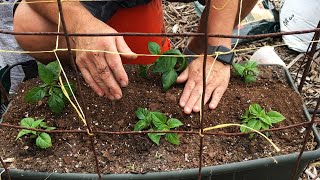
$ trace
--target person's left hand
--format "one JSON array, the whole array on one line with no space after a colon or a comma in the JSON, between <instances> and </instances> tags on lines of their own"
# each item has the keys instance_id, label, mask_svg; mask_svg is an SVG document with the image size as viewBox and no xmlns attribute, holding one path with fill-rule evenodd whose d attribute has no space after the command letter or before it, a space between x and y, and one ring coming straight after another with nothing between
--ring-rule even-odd
<instances>
[{"instance_id":1,"label":"person's left hand","mask_svg":"<svg viewBox=\"0 0 320 180\"><path fill-rule=\"evenodd\" d=\"M181 73L177 79L177 83L181 83L186 82L182 95L179 102L180 106L184 108L184 113L189 114L193 111L198 112L200 111L200 107L201 97L203 85L202 73L203 63L203 58L197 58L191 62L187 68ZM217 106L228 85L230 77L230 65L226 65L218 61L215 61L213 57L208 56L206 66L206 74L208 75L211 66L214 62L214 65L212 71L207 79L206 84L205 105L212 96L212 98L209 104L209 109L215 109Z\"/></svg>"}]
</instances>

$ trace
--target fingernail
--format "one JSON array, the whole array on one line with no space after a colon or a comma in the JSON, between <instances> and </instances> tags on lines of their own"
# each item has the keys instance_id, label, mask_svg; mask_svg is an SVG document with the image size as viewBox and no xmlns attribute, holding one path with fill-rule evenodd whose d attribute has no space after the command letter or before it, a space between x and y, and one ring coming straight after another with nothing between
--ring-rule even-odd
<instances>
[{"instance_id":1,"label":"fingernail","mask_svg":"<svg viewBox=\"0 0 320 180\"><path fill-rule=\"evenodd\" d=\"M100 97L104 95L103 92L98 92L98 96L100 96Z\"/></svg>"},{"instance_id":2,"label":"fingernail","mask_svg":"<svg viewBox=\"0 0 320 180\"><path fill-rule=\"evenodd\" d=\"M110 95L110 96L107 97L111 100L114 100L114 97Z\"/></svg>"},{"instance_id":3,"label":"fingernail","mask_svg":"<svg viewBox=\"0 0 320 180\"><path fill-rule=\"evenodd\" d=\"M183 107L185 106L185 102L180 102L180 106Z\"/></svg>"},{"instance_id":4,"label":"fingernail","mask_svg":"<svg viewBox=\"0 0 320 180\"><path fill-rule=\"evenodd\" d=\"M118 94L116 94L115 97L117 100L121 99L121 96Z\"/></svg>"},{"instance_id":5,"label":"fingernail","mask_svg":"<svg viewBox=\"0 0 320 180\"><path fill-rule=\"evenodd\" d=\"M185 113L189 114L191 112L190 108L185 108Z\"/></svg>"},{"instance_id":6,"label":"fingernail","mask_svg":"<svg viewBox=\"0 0 320 180\"><path fill-rule=\"evenodd\" d=\"M212 109L214 109L214 107L215 109L214 104L209 104L209 108Z\"/></svg>"},{"instance_id":7,"label":"fingernail","mask_svg":"<svg viewBox=\"0 0 320 180\"><path fill-rule=\"evenodd\" d=\"M122 87L125 87L127 84L128 83L122 80L121 82L120 82Z\"/></svg>"},{"instance_id":8,"label":"fingernail","mask_svg":"<svg viewBox=\"0 0 320 180\"><path fill-rule=\"evenodd\" d=\"M198 112L200 110L198 106L195 106L194 109L195 112Z\"/></svg>"}]
</instances>

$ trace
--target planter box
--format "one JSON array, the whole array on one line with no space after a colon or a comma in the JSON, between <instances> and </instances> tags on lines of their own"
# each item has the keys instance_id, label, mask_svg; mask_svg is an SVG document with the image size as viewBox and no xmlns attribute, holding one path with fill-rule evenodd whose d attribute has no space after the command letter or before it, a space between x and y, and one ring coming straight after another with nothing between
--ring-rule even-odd
<instances>
[{"instance_id":1,"label":"planter box","mask_svg":"<svg viewBox=\"0 0 320 180\"><path fill-rule=\"evenodd\" d=\"M229 180L229 179L238 180L270 180L282 179L284 180L291 179L291 173L299 153L293 153L287 155L275 156L271 158L265 158L247 161L207 167L203 167L202 173L202 179ZM163 180L168 179L177 179L186 180L197 179L198 169L194 169L175 171L154 173L138 174L117 174L103 175L103 179L133 179L137 180L150 179L154 180L161 179ZM11 178L15 180L30 179L34 180L53 179L75 180L94 179L98 179L98 175L94 174L56 173L47 173L27 171L12 169L10 169ZM316 150L304 152L301 161L296 178L297 180L299 176L310 161L320 158L320 148L319 150L320 137L315 127L313 127L313 132L317 146ZM291 87L296 91L297 91L290 74L287 69L283 69L285 74ZM304 112L307 119L310 120L310 116L307 111L304 105ZM2 175L2 179L6 179L4 173ZM0 168L0 172L4 170Z\"/></svg>"}]
</instances>

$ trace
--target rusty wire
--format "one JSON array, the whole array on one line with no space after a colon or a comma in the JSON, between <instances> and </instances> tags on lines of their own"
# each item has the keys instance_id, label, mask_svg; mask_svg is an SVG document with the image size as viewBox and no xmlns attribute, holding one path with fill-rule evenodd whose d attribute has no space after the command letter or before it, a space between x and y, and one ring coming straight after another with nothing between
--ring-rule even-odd
<instances>
[{"instance_id":1,"label":"rusty wire","mask_svg":"<svg viewBox=\"0 0 320 180\"><path fill-rule=\"evenodd\" d=\"M208 34L207 26L208 22L209 8L207 8L205 29L205 33L178 33L180 34L172 33L108 33L106 34L100 33L82 34L68 33L63 13L61 0L58 0L57 3L61 17L61 21L63 26L63 32L15 32L3 30L0 29L0 33L15 35L24 35L28 36L32 35L51 36L65 36L69 55L74 69L77 75L77 81L82 108L85 102L81 88L79 77L72 53L70 42L70 36L164 36L168 37L181 36L185 37L198 36L205 36L205 43L203 67L203 93L205 93L206 85L206 81L205 77L206 73L206 68L208 37L230 38L247 39L254 39L270 37L275 37L284 35L301 34L315 32L319 37L320 31L319 25L318 28L309 30L285 32L271 33L267 34L253 35L242 36L236 35ZM138 131L140 132L131 131L125 132L121 131L117 132L105 131L93 131L90 126L90 120L87 125L87 130L54 130L50 131L28 128L2 123L0 123L0 127L6 127L20 129L24 129L35 130L40 132L55 133L86 133L90 138L91 145L95 160L96 172L100 179L102 179L101 173L100 173L98 157L95 148L94 139L97 134L107 134L111 135L120 134L143 134L150 133L147 131ZM200 132L190 131L160 131L158 132L189 134L198 134L200 138L199 161L199 166L198 179L201 179L203 144L203 135L230 136L238 136L247 134L249 133L232 133L214 132L216 133L208 132L203 132L203 122L201 118L200 125ZM300 161L300 158L305 149L306 141L311 131L312 126L320 122L320 120L315 120L315 110L311 121L292 125L284 127L275 128L267 130L263 130L260 132L265 132L282 130L302 126L307 126L307 130L300 154L296 162L296 166L292 171L292 178L296 175ZM0 158L1 163L4 168L9 180L10 180L9 172L1 157ZM202 108L201 112L203 116L204 100L202 98ZM320 99L319 97L316 109L319 107ZM305 70L304 74L308 74L308 70ZM85 115L88 114L85 107ZM313 46L318 45L315 42ZM209 5L210 8L210 1L208 1Z\"/></svg>"}]
</instances>

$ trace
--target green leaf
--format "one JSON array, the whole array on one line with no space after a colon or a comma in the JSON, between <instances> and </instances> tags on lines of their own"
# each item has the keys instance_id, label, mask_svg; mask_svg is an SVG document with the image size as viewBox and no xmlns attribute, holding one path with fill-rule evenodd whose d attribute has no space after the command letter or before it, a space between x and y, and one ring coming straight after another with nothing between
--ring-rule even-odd
<instances>
[{"instance_id":1,"label":"green leaf","mask_svg":"<svg viewBox=\"0 0 320 180\"><path fill-rule=\"evenodd\" d=\"M257 116L259 116L260 112L263 110L259 104L251 104L249 107L249 112L254 115Z\"/></svg>"},{"instance_id":2,"label":"green leaf","mask_svg":"<svg viewBox=\"0 0 320 180\"><path fill-rule=\"evenodd\" d=\"M245 76L244 82L247 83L255 82L256 81L256 77L254 75L248 74Z\"/></svg>"},{"instance_id":3,"label":"green leaf","mask_svg":"<svg viewBox=\"0 0 320 180\"><path fill-rule=\"evenodd\" d=\"M56 129L55 127L48 127L44 130L48 130L48 131Z\"/></svg>"},{"instance_id":4,"label":"green leaf","mask_svg":"<svg viewBox=\"0 0 320 180\"><path fill-rule=\"evenodd\" d=\"M179 145L179 138L177 134L178 133L169 133L165 135L165 139L169 142L176 145Z\"/></svg>"},{"instance_id":5,"label":"green leaf","mask_svg":"<svg viewBox=\"0 0 320 180\"><path fill-rule=\"evenodd\" d=\"M265 123L261 123L261 127L264 131L265 130L269 129L270 126L269 125Z\"/></svg>"},{"instance_id":6,"label":"green leaf","mask_svg":"<svg viewBox=\"0 0 320 180\"><path fill-rule=\"evenodd\" d=\"M250 132L251 130L245 127L243 126L248 126L247 124L243 124L241 125L245 125L240 127L240 131L243 132Z\"/></svg>"},{"instance_id":7,"label":"green leaf","mask_svg":"<svg viewBox=\"0 0 320 180\"><path fill-rule=\"evenodd\" d=\"M148 128L148 125L145 120L140 120L135 124L134 129L134 131L140 131L146 128L147 126Z\"/></svg>"},{"instance_id":8,"label":"green leaf","mask_svg":"<svg viewBox=\"0 0 320 180\"><path fill-rule=\"evenodd\" d=\"M159 145L160 141L161 135L160 135L153 133L149 133L147 134L150 139L156 144ZM151 130L152 132L152 129Z\"/></svg>"},{"instance_id":9,"label":"green leaf","mask_svg":"<svg viewBox=\"0 0 320 180\"><path fill-rule=\"evenodd\" d=\"M182 58L183 56L183 54L177 49L172 49L168 50L162 54L169 55L181 55Z\"/></svg>"},{"instance_id":10,"label":"green leaf","mask_svg":"<svg viewBox=\"0 0 320 180\"><path fill-rule=\"evenodd\" d=\"M157 127L159 127L161 125L165 125L167 121L167 117L162 113L158 112L150 112L151 114L152 121L154 126Z\"/></svg>"},{"instance_id":11,"label":"green leaf","mask_svg":"<svg viewBox=\"0 0 320 180\"><path fill-rule=\"evenodd\" d=\"M47 123L42 121L40 124L40 127L45 128L47 128L49 126L46 124Z\"/></svg>"},{"instance_id":12,"label":"green leaf","mask_svg":"<svg viewBox=\"0 0 320 180\"><path fill-rule=\"evenodd\" d=\"M24 95L24 100L25 102L29 102L34 103L40 100L44 97L45 97L46 93L46 89L41 87L35 87L33 88L27 92L25 96Z\"/></svg>"},{"instance_id":13,"label":"green leaf","mask_svg":"<svg viewBox=\"0 0 320 180\"><path fill-rule=\"evenodd\" d=\"M171 71L167 72L162 75L162 80L163 90L166 91L176 82L178 76L175 70L173 68Z\"/></svg>"},{"instance_id":14,"label":"green leaf","mask_svg":"<svg viewBox=\"0 0 320 180\"><path fill-rule=\"evenodd\" d=\"M38 65L38 73L40 78L43 82L47 84L51 84L55 79L55 76L52 71L46 68L46 66L40 63Z\"/></svg>"},{"instance_id":15,"label":"green leaf","mask_svg":"<svg viewBox=\"0 0 320 180\"><path fill-rule=\"evenodd\" d=\"M267 116L269 116L271 120L272 123L277 123L283 121L285 118L282 114L276 111L271 111L267 113Z\"/></svg>"},{"instance_id":16,"label":"green leaf","mask_svg":"<svg viewBox=\"0 0 320 180\"><path fill-rule=\"evenodd\" d=\"M160 54L161 50L159 45L157 43L153 42L148 42L148 48L151 54L156 55Z\"/></svg>"},{"instance_id":17,"label":"green leaf","mask_svg":"<svg viewBox=\"0 0 320 180\"><path fill-rule=\"evenodd\" d=\"M175 57L167 57L161 56L163 57L159 57L155 62L153 72L156 73L165 73L169 71L173 70L173 69L175 66L177 62L177 58Z\"/></svg>"},{"instance_id":18,"label":"green leaf","mask_svg":"<svg viewBox=\"0 0 320 180\"><path fill-rule=\"evenodd\" d=\"M51 110L56 113L61 113L64 107L64 103L63 96L62 94L58 94L54 91L48 100L48 104Z\"/></svg>"},{"instance_id":19,"label":"green leaf","mask_svg":"<svg viewBox=\"0 0 320 180\"><path fill-rule=\"evenodd\" d=\"M27 130L23 129L24 130L21 130L18 134L16 138L16 140L25 135L28 134L32 133L31 130Z\"/></svg>"},{"instance_id":20,"label":"green leaf","mask_svg":"<svg viewBox=\"0 0 320 180\"><path fill-rule=\"evenodd\" d=\"M37 120L32 123L32 128L38 128L42 122L43 120L42 118L41 120Z\"/></svg>"},{"instance_id":21,"label":"green leaf","mask_svg":"<svg viewBox=\"0 0 320 180\"><path fill-rule=\"evenodd\" d=\"M183 123L177 119L173 118L170 118L167 122L168 127L171 128L175 128L183 125Z\"/></svg>"},{"instance_id":22,"label":"green leaf","mask_svg":"<svg viewBox=\"0 0 320 180\"><path fill-rule=\"evenodd\" d=\"M71 83L70 84L71 90L69 87L67 83L64 83L63 85L67 92L70 97L72 95L71 91L72 89L73 93L76 93L76 89L74 85ZM59 89L63 95L62 89L59 88Z\"/></svg>"},{"instance_id":23,"label":"green leaf","mask_svg":"<svg viewBox=\"0 0 320 180\"><path fill-rule=\"evenodd\" d=\"M244 74L245 67L243 65L236 63L234 63L233 66L235 69L236 76L237 75L242 77Z\"/></svg>"},{"instance_id":24,"label":"green leaf","mask_svg":"<svg viewBox=\"0 0 320 180\"><path fill-rule=\"evenodd\" d=\"M24 118L20 121L20 125L23 127L32 128L32 124L34 123L34 119L32 118Z\"/></svg>"},{"instance_id":25,"label":"green leaf","mask_svg":"<svg viewBox=\"0 0 320 180\"><path fill-rule=\"evenodd\" d=\"M45 133L40 133L36 140L36 145L41 148L44 149L48 148L52 146L51 138L49 134Z\"/></svg>"},{"instance_id":26,"label":"green leaf","mask_svg":"<svg viewBox=\"0 0 320 180\"><path fill-rule=\"evenodd\" d=\"M140 119L146 119L149 113L149 111L143 108L141 108L139 107L135 112L136 116Z\"/></svg>"},{"instance_id":27,"label":"green leaf","mask_svg":"<svg viewBox=\"0 0 320 180\"><path fill-rule=\"evenodd\" d=\"M256 61L248 61L245 63L245 67L248 68L252 69L257 68L257 64L258 65Z\"/></svg>"},{"instance_id":28,"label":"green leaf","mask_svg":"<svg viewBox=\"0 0 320 180\"><path fill-rule=\"evenodd\" d=\"M248 126L249 127L256 130L260 130L262 125L260 124L262 124L261 121L253 119L251 120L249 120L247 124Z\"/></svg>"},{"instance_id":29,"label":"green leaf","mask_svg":"<svg viewBox=\"0 0 320 180\"><path fill-rule=\"evenodd\" d=\"M58 61L53 61L46 65L46 68L52 72L53 76L53 80L58 80L58 79L60 75L61 69L59 64Z\"/></svg>"},{"instance_id":30,"label":"green leaf","mask_svg":"<svg viewBox=\"0 0 320 180\"><path fill-rule=\"evenodd\" d=\"M139 65L139 75L142 77L146 78L148 76L148 72L149 66L143 65Z\"/></svg>"},{"instance_id":31,"label":"green leaf","mask_svg":"<svg viewBox=\"0 0 320 180\"><path fill-rule=\"evenodd\" d=\"M261 114L258 118L265 123L269 125L272 125L272 121L270 117L264 113L261 113Z\"/></svg>"},{"instance_id":32,"label":"green leaf","mask_svg":"<svg viewBox=\"0 0 320 180\"><path fill-rule=\"evenodd\" d=\"M240 119L244 119L244 120L249 118L249 111L247 110L245 110L245 112L240 118Z\"/></svg>"}]
</instances>

